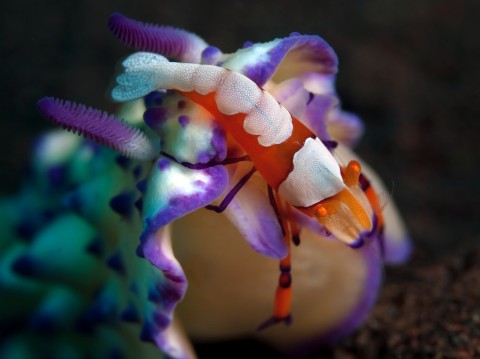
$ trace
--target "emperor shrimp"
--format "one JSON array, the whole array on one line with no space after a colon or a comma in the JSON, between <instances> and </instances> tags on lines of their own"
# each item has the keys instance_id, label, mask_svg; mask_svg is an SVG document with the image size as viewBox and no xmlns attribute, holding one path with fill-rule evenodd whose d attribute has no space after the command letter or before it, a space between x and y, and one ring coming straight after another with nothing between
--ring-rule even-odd
<instances>
[{"instance_id":1,"label":"emperor shrimp","mask_svg":"<svg viewBox=\"0 0 480 359\"><path fill-rule=\"evenodd\" d=\"M269 185L270 200L277 214L288 246L293 242L298 245L298 231L294 213L295 209L315 219L335 237L353 247L358 247L366 241L371 233L381 231L383 223L377 195L362 172L358 161L351 161L345 166L340 166L324 142L300 121L289 113L270 93L242 74L221 67L210 65L170 62L161 55L138 51L123 62L124 72L117 77L117 84L112 93L113 99L120 102L141 98L158 89L173 90L206 109L245 152L254 167L234 190L238 191L256 169ZM259 327L263 328L281 321L288 323L291 319L290 311L291 301L291 261L289 253L280 263L280 276L275 297L273 316ZM68 128L72 128L95 139L95 131L86 121L84 126L74 128L66 119L42 108L40 103L41 110L45 116ZM162 154L151 146L136 146L131 143L126 154L142 160L156 158ZM130 133L126 124L117 124L126 142L132 140L136 143L145 139L137 133ZM219 212L228 204L228 200L220 206ZM71 111L79 110L69 104ZM41 101L58 101L48 98ZM229 197L235 196L233 191Z\"/></svg>"}]
</instances>

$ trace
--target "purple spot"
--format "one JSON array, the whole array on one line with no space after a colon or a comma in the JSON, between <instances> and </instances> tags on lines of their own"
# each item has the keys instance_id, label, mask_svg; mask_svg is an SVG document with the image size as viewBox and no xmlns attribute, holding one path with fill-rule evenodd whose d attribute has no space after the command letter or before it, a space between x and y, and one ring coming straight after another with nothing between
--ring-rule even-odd
<instances>
[{"instance_id":1,"label":"purple spot","mask_svg":"<svg viewBox=\"0 0 480 359\"><path fill-rule=\"evenodd\" d=\"M38 265L37 264L32 257L31 257L27 255L24 255L15 260L12 266L13 270L18 273L22 275L29 276L33 275L37 269Z\"/></svg>"},{"instance_id":2,"label":"purple spot","mask_svg":"<svg viewBox=\"0 0 480 359\"><path fill-rule=\"evenodd\" d=\"M140 338L143 341L147 342L151 342L154 344L155 344L154 337L154 333L155 329L154 325L150 322L146 321L143 326L141 331Z\"/></svg>"},{"instance_id":3,"label":"purple spot","mask_svg":"<svg viewBox=\"0 0 480 359\"><path fill-rule=\"evenodd\" d=\"M201 151L197 156L197 163L208 163L212 158L211 153L208 151Z\"/></svg>"},{"instance_id":4,"label":"purple spot","mask_svg":"<svg viewBox=\"0 0 480 359\"><path fill-rule=\"evenodd\" d=\"M126 191L112 198L109 203L110 207L117 213L124 217L129 217L132 212L134 199L134 195L131 191Z\"/></svg>"},{"instance_id":5,"label":"purple spot","mask_svg":"<svg viewBox=\"0 0 480 359\"><path fill-rule=\"evenodd\" d=\"M61 187L65 182L67 175L65 167L61 165L56 165L58 166L53 166L48 169L47 174L50 183L54 188Z\"/></svg>"},{"instance_id":6,"label":"purple spot","mask_svg":"<svg viewBox=\"0 0 480 359\"><path fill-rule=\"evenodd\" d=\"M157 326L158 326L161 328L166 328L170 323L170 318L166 315L162 313L159 312L155 312L153 315L153 320Z\"/></svg>"},{"instance_id":7,"label":"purple spot","mask_svg":"<svg viewBox=\"0 0 480 359\"><path fill-rule=\"evenodd\" d=\"M120 155L118 155L115 160L118 165L122 168L126 170L129 166L131 164L131 160L128 158L124 156Z\"/></svg>"},{"instance_id":8,"label":"purple spot","mask_svg":"<svg viewBox=\"0 0 480 359\"><path fill-rule=\"evenodd\" d=\"M91 254L99 257L103 256L105 249L104 243L102 239L98 236L97 236L92 239L92 240L88 246L86 247L86 251Z\"/></svg>"},{"instance_id":9,"label":"purple spot","mask_svg":"<svg viewBox=\"0 0 480 359\"><path fill-rule=\"evenodd\" d=\"M292 32L292 34L291 32L289 36L291 37L300 36L301 36L301 34L297 32Z\"/></svg>"},{"instance_id":10,"label":"purple spot","mask_svg":"<svg viewBox=\"0 0 480 359\"><path fill-rule=\"evenodd\" d=\"M144 250L142 245L140 244L136 249L135 253L136 253L137 256L141 258L145 258Z\"/></svg>"},{"instance_id":11,"label":"purple spot","mask_svg":"<svg viewBox=\"0 0 480 359\"><path fill-rule=\"evenodd\" d=\"M138 179L140 176L142 172L142 167L141 165L137 165L133 170L132 172L135 179Z\"/></svg>"},{"instance_id":12,"label":"purple spot","mask_svg":"<svg viewBox=\"0 0 480 359\"><path fill-rule=\"evenodd\" d=\"M107 265L118 273L122 275L125 275L126 271L125 267L120 251L116 251L107 261Z\"/></svg>"},{"instance_id":13,"label":"purple spot","mask_svg":"<svg viewBox=\"0 0 480 359\"><path fill-rule=\"evenodd\" d=\"M158 287L156 285L152 285L148 290L148 300L152 302L159 302L161 299L161 294Z\"/></svg>"},{"instance_id":14,"label":"purple spot","mask_svg":"<svg viewBox=\"0 0 480 359\"><path fill-rule=\"evenodd\" d=\"M62 199L62 202L63 206L76 212L81 212L82 210L83 205L81 196L77 193L76 192L72 192L68 194Z\"/></svg>"},{"instance_id":15,"label":"purple spot","mask_svg":"<svg viewBox=\"0 0 480 359\"><path fill-rule=\"evenodd\" d=\"M165 170L170 167L170 163L168 159L164 158L162 158L157 161L157 165L160 171L161 169L161 171Z\"/></svg>"},{"instance_id":16,"label":"purple spot","mask_svg":"<svg viewBox=\"0 0 480 359\"><path fill-rule=\"evenodd\" d=\"M178 121L182 128L184 128L189 124L190 120L190 118L186 115L181 115L178 117Z\"/></svg>"},{"instance_id":17,"label":"purple spot","mask_svg":"<svg viewBox=\"0 0 480 359\"><path fill-rule=\"evenodd\" d=\"M148 180L144 179L140 181L136 184L136 187L142 194L146 192L147 185L147 181Z\"/></svg>"},{"instance_id":18,"label":"purple spot","mask_svg":"<svg viewBox=\"0 0 480 359\"><path fill-rule=\"evenodd\" d=\"M134 203L136 209L141 213L142 213L143 209L143 200L144 199L140 198Z\"/></svg>"},{"instance_id":19,"label":"purple spot","mask_svg":"<svg viewBox=\"0 0 480 359\"><path fill-rule=\"evenodd\" d=\"M116 309L113 303L109 303L101 298L99 298L96 303L89 308L84 314L81 319L87 326L91 326L97 323L106 322L115 319L115 313Z\"/></svg>"},{"instance_id":20,"label":"purple spot","mask_svg":"<svg viewBox=\"0 0 480 359\"><path fill-rule=\"evenodd\" d=\"M205 182L201 180L195 180L194 183L194 185L198 187L203 188L205 187Z\"/></svg>"},{"instance_id":21,"label":"purple spot","mask_svg":"<svg viewBox=\"0 0 480 359\"><path fill-rule=\"evenodd\" d=\"M29 241L32 239L36 232L39 228L38 224L33 222L26 219L23 220L17 225L15 229L17 235L21 237L23 239Z\"/></svg>"},{"instance_id":22,"label":"purple spot","mask_svg":"<svg viewBox=\"0 0 480 359\"><path fill-rule=\"evenodd\" d=\"M143 117L146 124L153 130L157 132L161 131L163 125L170 115L170 111L164 107L153 107L155 108L150 108L145 111Z\"/></svg>"},{"instance_id":23,"label":"purple spot","mask_svg":"<svg viewBox=\"0 0 480 359\"><path fill-rule=\"evenodd\" d=\"M226 142L225 133L222 127L216 124L213 130L211 141L211 145L212 145L216 152L216 156L215 160L220 161L221 161L226 158L227 149Z\"/></svg>"},{"instance_id":24,"label":"purple spot","mask_svg":"<svg viewBox=\"0 0 480 359\"><path fill-rule=\"evenodd\" d=\"M217 61L221 55L223 53L216 47L212 46L208 46L202 53L202 62L203 64L207 64L214 65Z\"/></svg>"},{"instance_id":25,"label":"purple spot","mask_svg":"<svg viewBox=\"0 0 480 359\"><path fill-rule=\"evenodd\" d=\"M35 314L29 322L29 327L34 330L39 331L43 333L49 333L53 332L56 328L57 326L53 318L47 313L40 313L42 312Z\"/></svg>"},{"instance_id":26,"label":"purple spot","mask_svg":"<svg viewBox=\"0 0 480 359\"><path fill-rule=\"evenodd\" d=\"M178 101L177 105L178 109L183 109L185 108L187 104L186 105L186 101L182 100Z\"/></svg>"},{"instance_id":27,"label":"purple spot","mask_svg":"<svg viewBox=\"0 0 480 359\"><path fill-rule=\"evenodd\" d=\"M147 109L148 109L162 105L165 94L164 90L163 92L157 91L153 91L145 96L144 98L144 102Z\"/></svg>"},{"instance_id":28,"label":"purple spot","mask_svg":"<svg viewBox=\"0 0 480 359\"><path fill-rule=\"evenodd\" d=\"M242 46L243 49L248 48L252 46L253 46L253 42L251 41L246 41Z\"/></svg>"},{"instance_id":29,"label":"purple spot","mask_svg":"<svg viewBox=\"0 0 480 359\"><path fill-rule=\"evenodd\" d=\"M125 309L122 313L121 315L121 319L128 322L137 322L137 324L140 320L140 316L137 309L132 301L129 301L126 308Z\"/></svg>"}]
</instances>

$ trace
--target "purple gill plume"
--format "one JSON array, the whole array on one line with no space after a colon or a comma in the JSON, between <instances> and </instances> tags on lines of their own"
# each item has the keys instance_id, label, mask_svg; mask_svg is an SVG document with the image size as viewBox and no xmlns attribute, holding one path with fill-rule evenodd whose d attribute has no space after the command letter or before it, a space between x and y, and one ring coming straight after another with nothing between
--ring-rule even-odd
<instances>
[{"instance_id":1,"label":"purple gill plume","mask_svg":"<svg viewBox=\"0 0 480 359\"><path fill-rule=\"evenodd\" d=\"M80 104L51 97L44 97L37 103L37 107L40 113L46 118L63 127L69 131L80 134L97 142L107 146L128 157L144 161L153 159L157 157L159 150L155 144L140 130L105 112Z\"/></svg>"},{"instance_id":2,"label":"purple gill plume","mask_svg":"<svg viewBox=\"0 0 480 359\"><path fill-rule=\"evenodd\" d=\"M202 52L208 45L203 39L196 35L187 31L168 26L160 26L151 24L147 24L128 18L122 14L118 13L113 13L108 20L108 26L113 35L128 46L140 51L144 51L157 53L174 60L183 62L200 63Z\"/></svg>"}]
</instances>

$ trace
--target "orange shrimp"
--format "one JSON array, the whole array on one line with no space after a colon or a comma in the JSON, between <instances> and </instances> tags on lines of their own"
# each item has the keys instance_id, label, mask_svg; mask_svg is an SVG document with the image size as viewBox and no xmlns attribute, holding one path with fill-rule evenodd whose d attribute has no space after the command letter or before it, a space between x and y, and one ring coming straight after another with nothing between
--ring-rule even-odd
<instances>
[{"instance_id":1,"label":"orange shrimp","mask_svg":"<svg viewBox=\"0 0 480 359\"><path fill-rule=\"evenodd\" d=\"M298 234L292 216L282 219L293 207L314 218L337 238L354 247L362 243L364 234L372 231L374 214L382 222L377 198L373 190L359 186L359 180L364 179L359 162L352 161L344 168L340 167L330 152L320 139L276 101L273 96L242 74L217 66L170 62L160 55L148 53L136 53L123 62L126 71L117 78L118 85L113 89L112 96L115 100L124 101L140 97L156 89L172 89L208 110L247 154L255 167L275 193L275 201L279 207L280 220L287 239ZM267 321L266 325L280 321L289 322L291 297L290 254L281 261L281 272L273 320Z\"/></svg>"}]
</instances>

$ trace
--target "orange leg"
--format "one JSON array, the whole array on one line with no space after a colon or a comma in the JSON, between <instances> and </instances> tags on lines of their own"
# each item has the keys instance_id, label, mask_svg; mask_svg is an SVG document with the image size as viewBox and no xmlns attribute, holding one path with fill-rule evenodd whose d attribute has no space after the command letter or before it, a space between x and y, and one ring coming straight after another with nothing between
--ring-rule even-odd
<instances>
[{"instance_id":1,"label":"orange leg","mask_svg":"<svg viewBox=\"0 0 480 359\"><path fill-rule=\"evenodd\" d=\"M288 204L284 203L282 207L277 193L275 193L275 201L280 215L279 220L281 225L284 230L284 239L288 247L288 255L280 261L280 274L275 296L273 316L260 325L257 329L262 330L270 326L283 321L287 324L291 324L291 300L292 290L291 285L292 281L291 270L291 255L290 244L292 241L293 235L293 231L297 232L297 239L298 237L297 227L292 217L290 217L291 211ZM289 214L287 221L283 215L287 211ZM284 208L286 205L287 209Z\"/></svg>"}]
</instances>

